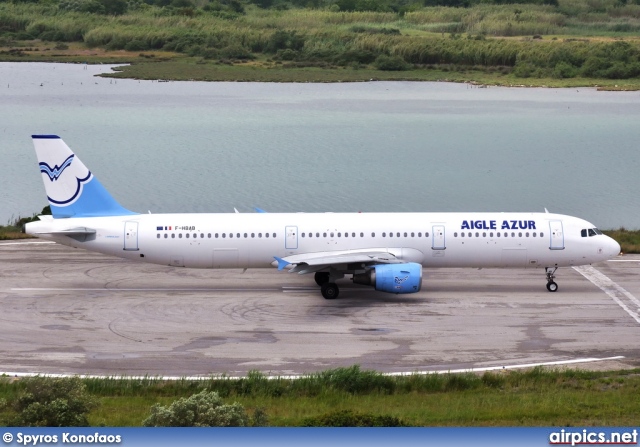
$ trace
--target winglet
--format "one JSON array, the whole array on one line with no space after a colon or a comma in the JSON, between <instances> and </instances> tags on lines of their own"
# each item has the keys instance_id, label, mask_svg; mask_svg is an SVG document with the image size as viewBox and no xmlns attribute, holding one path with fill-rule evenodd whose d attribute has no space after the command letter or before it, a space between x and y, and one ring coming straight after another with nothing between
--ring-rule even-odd
<instances>
[{"instance_id":1,"label":"winglet","mask_svg":"<svg viewBox=\"0 0 640 447\"><path fill-rule=\"evenodd\" d=\"M266 213L268 212L258 207L254 207L254 210L258 213Z\"/></svg>"},{"instance_id":2,"label":"winglet","mask_svg":"<svg viewBox=\"0 0 640 447\"><path fill-rule=\"evenodd\" d=\"M274 259L277 261L278 265L278 271L280 271L284 269L287 265L291 264L291 263L283 259L276 256L274 256Z\"/></svg>"}]
</instances>

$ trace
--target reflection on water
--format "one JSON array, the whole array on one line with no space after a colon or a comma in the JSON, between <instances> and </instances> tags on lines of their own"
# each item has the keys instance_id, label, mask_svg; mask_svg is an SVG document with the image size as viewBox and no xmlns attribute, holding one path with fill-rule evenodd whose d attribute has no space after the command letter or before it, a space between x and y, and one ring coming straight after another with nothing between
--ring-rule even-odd
<instances>
[{"instance_id":1,"label":"reflection on water","mask_svg":"<svg viewBox=\"0 0 640 447\"><path fill-rule=\"evenodd\" d=\"M106 66L3 62L0 66L0 157L2 161L0 223L15 215L28 215L47 204L29 135L36 133L60 134L123 206L141 212L208 212L250 211L254 205L270 211L540 211L545 209L580 216L603 228L625 227L640 228L639 162L640 92L597 92L592 89L542 89L472 88L464 84L393 82L314 84L221 83L114 80L92 76L110 69Z\"/></svg>"}]
</instances>

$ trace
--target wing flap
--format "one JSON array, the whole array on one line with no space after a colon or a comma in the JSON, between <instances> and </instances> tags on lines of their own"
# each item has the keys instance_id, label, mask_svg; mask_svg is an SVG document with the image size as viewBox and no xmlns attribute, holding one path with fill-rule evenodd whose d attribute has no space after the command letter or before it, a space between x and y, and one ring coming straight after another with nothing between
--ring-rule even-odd
<instances>
[{"instance_id":1,"label":"wing flap","mask_svg":"<svg viewBox=\"0 0 640 447\"><path fill-rule=\"evenodd\" d=\"M282 258L274 257L275 261L274 263L280 271L291 264L290 272L302 274L316 272L328 267L335 266L360 263L365 265L382 264L393 264L407 262L397 258L393 253L387 251L358 251L336 252L323 252L294 255Z\"/></svg>"}]
</instances>

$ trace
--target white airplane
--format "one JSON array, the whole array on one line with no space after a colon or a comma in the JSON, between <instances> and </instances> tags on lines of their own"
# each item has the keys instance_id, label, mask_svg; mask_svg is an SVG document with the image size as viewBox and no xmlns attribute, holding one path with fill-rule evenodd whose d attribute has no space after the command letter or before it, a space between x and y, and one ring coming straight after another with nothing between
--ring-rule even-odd
<instances>
[{"instance_id":1,"label":"white airplane","mask_svg":"<svg viewBox=\"0 0 640 447\"><path fill-rule=\"evenodd\" d=\"M59 136L51 135L33 135L33 140L52 214L26 225L27 233L65 245L134 260L178 267L201 268L275 268L301 274L312 272L324 298L333 299L339 295L338 280L350 274L353 283L373 286L377 290L396 294L415 293L421 290L423 268L454 267L490 268L544 268L550 293L558 290L554 275L558 267L584 265L606 260L619 255L620 245L587 221L575 217L548 213L319 213L138 214L123 208L107 191Z\"/></svg>"}]
</instances>

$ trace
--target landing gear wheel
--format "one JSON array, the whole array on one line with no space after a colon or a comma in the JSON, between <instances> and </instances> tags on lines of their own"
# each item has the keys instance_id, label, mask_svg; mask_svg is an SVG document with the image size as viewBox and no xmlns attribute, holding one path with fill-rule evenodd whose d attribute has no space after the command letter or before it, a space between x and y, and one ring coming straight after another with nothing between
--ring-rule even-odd
<instances>
[{"instance_id":1,"label":"landing gear wheel","mask_svg":"<svg viewBox=\"0 0 640 447\"><path fill-rule=\"evenodd\" d=\"M558 289L558 285L554 282L555 276L555 271L556 273L558 267L556 266L554 267L545 267L545 274L547 279L547 283L546 287L549 292L556 292Z\"/></svg>"},{"instance_id":2,"label":"landing gear wheel","mask_svg":"<svg viewBox=\"0 0 640 447\"><path fill-rule=\"evenodd\" d=\"M322 296L326 299L333 299L337 298L339 294L339 290L338 286L334 283L330 283L326 283L321 285L321 290Z\"/></svg>"},{"instance_id":3,"label":"landing gear wheel","mask_svg":"<svg viewBox=\"0 0 640 447\"><path fill-rule=\"evenodd\" d=\"M329 272L316 272L314 276L315 281L319 287L320 286L329 282L330 275Z\"/></svg>"}]
</instances>

